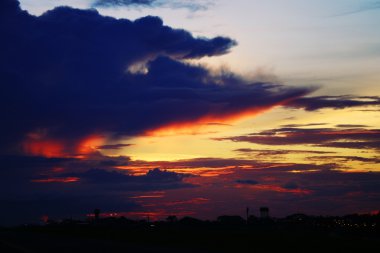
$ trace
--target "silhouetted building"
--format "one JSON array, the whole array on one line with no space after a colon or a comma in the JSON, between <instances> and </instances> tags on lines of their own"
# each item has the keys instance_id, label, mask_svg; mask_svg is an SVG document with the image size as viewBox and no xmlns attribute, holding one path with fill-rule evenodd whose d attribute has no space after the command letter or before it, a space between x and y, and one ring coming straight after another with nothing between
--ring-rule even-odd
<instances>
[{"instance_id":1,"label":"silhouetted building","mask_svg":"<svg viewBox=\"0 0 380 253\"><path fill-rule=\"evenodd\" d=\"M248 225L249 224L253 224L257 222L258 220L258 218L256 216L252 215L250 215L247 220Z\"/></svg>"},{"instance_id":2,"label":"silhouetted building","mask_svg":"<svg viewBox=\"0 0 380 253\"><path fill-rule=\"evenodd\" d=\"M95 220L98 220L100 215L100 209L95 209L94 212L94 216Z\"/></svg>"},{"instance_id":3,"label":"silhouetted building","mask_svg":"<svg viewBox=\"0 0 380 253\"><path fill-rule=\"evenodd\" d=\"M246 223L246 221L240 216L231 216L226 215L222 216L219 216L217 219L217 221L224 225L242 225Z\"/></svg>"},{"instance_id":4,"label":"silhouetted building","mask_svg":"<svg viewBox=\"0 0 380 253\"><path fill-rule=\"evenodd\" d=\"M180 220L179 221L180 224L188 226L198 226L203 224L203 221L195 218L186 216L187 217L184 217Z\"/></svg>"},{"instance_id":5,"label":"silhouetted building","mask_svg":"<svg viewBox=\"0 0 380 253\"><path fill-rule=\"evenodd\" d=\"M269 208L267 207L261 207L260 210L260 218L265 219L265 218L269 218Z\"/></svg>"},{"instance_id":6,"label":"silhouetted building","mask_svg":"<svg viewBox=\"0 0 380 253\"><path fill-rule=\"evenodd\" d=\"M286 220L296 222L302 222L308 219L309 217L307 215L300 213L295 213L297 214L293 214L286 217Z\"/></svg>"}]
</instances>

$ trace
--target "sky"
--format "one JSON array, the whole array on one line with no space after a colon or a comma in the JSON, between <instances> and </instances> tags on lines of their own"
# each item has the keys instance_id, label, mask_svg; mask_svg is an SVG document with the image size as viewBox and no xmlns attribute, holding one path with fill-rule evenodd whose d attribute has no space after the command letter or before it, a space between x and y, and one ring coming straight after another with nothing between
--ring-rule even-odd
<instances>
[{"instance_id":1,"label":"sky","mask_svg":"<svg viewBox=\"0 0 380 253\"><path fill-rule=\"evenodd\" d=\"M0 199L2 203L0 225L36 223L46 216L56 219L71 217L83 218L99 207L104 217L114 215L135 218L163 219L169 215L214 219L220 215L245 215L246 207L256 216L260 207L267 206L272 216L281 217L295 213L318 215L342 215L352 213L369 213L378 210L380 201L380 68L380 1L353 0L315 1L287 0L250 1L204 0L193 1L175 0L19 0L5 0L0 2L0 54L0 108L2 116L0 150Z\"/></svg>"}]
</instances>

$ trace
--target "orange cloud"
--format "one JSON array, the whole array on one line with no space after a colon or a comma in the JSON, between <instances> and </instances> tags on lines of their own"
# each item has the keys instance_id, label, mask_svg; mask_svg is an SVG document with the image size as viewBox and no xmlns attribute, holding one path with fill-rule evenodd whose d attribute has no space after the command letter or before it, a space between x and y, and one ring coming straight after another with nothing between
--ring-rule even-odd
<instances>
[{"instance_id":1,"label":"orange cloud","mask_svg":"<svg viewBox=\"0 0 380 253\"><path fill-rule=\"evenodd\" d=\"M81 179L77 177L66 177L64 178L53 178L39 179L31 180L32 182L39 183L70 183L77 182Z\"/></svg>"},{"instance_id":2,"label":"orange cloud","mask_svg":"<svg viewBox=\"0 0 380 253\"><path fill-rule=\"evenodd\" d=\"M105 139L103 136L99 135L91 135L87 137L79 141L79 142L76 147L76 153L80 156L82 156L93 152L97 150L98 147L104 144L105 140Z\"/></svg>"}]
</instances>

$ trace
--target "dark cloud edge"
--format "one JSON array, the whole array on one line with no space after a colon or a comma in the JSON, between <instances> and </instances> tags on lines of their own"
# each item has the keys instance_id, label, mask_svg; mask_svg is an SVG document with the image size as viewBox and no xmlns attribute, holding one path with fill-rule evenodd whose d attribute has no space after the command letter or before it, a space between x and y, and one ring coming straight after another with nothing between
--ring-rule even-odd
<instances>
[{"instance_id":1,"label":"dark cloud edge","mask_svg":"<svg viewBox=\"0 0 380 253\"><path fill-rule=\"evenodd\" d=\"M95 8L99 7L103 8L116 7L129 7L142 8L147 7L154 8L158 8L162 7L176 9L186 9L192 12L208 10L207 9L214 4L212 1L205 1L199 2L199 1L169 0L112 0L96 0L92 2L91 6Z\"/></svg>"}]
</instances>

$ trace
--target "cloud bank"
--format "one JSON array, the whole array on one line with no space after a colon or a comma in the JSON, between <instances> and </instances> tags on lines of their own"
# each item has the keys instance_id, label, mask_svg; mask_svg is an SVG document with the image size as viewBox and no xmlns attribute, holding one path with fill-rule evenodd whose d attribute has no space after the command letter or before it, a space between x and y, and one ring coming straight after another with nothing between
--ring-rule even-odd
<instances>
[{"instance_id":1,"label":"cloud bank","mask_svg":"<svg viewBox=\"0 0 380 253\"><path fill-rule=\"evenodd\" d=\"M360 149L369 149L380 150L380 129L352 128L343 129L339 128L307 128L285 127L283 128L271 129L256 133L252 133L247 135L219 138L214 139L219 141L228 140L236 142L245 142L266 145L307 145L325 147Z\"/></svg>"},{"instance_id":2,"label":"cloud bank","mask_svg":"<svg viewBox=\"0 0 380 253\"><path fill-rule=\"evenodd\" d=\"M181 60L224 55L237 43L228 37L196 38L186 31L165 26L160 18L148 16L134 21L101 16L96 10L81 10L68 7L59 7L49 11L38 17L33 16L21 10L17 1L6 0L0 2L0 32L2 39L0 43L0 79L1 83L0 104L3 123L0 128L5 135L0 148L2 152L12 152L21 148L35 155L58 156L63 154L78 153L78 139L86 143L91 136L95 146L102 146L101 138L105 136L137 135L170 125L181 125L224 121L258 113L277 105L281 105L311 92L310 88L291 88L276 84L258 83L248 83L232 73L227 73L216 76L203 67L185 64ZM92 136L99 136L96 141Z\"/></svg>"}]
</instances>

